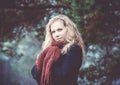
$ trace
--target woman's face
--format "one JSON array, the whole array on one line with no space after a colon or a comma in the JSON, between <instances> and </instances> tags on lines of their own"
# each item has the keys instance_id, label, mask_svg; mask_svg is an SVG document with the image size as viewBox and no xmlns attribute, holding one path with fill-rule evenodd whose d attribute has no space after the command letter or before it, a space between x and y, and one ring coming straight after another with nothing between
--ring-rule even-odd
<instances>
[{"instance_id":1,"label":"woman's face","mask_svg":"<svg viewBox=\"0 0 120 85\"><path fill-rule=\"evenodd\" d=\"M57 41L61 41L64 42L66 37L67 32L66 34L67 30L64 25L62 20L59 20L55 21L53 24L52 22L51 29L51 33L53 40Z\"/></svg>"}]
</instances>

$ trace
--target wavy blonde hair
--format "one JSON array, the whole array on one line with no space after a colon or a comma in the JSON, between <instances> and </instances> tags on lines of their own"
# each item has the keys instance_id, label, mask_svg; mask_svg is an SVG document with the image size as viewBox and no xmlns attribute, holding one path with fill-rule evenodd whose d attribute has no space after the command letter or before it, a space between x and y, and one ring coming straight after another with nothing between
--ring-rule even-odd
<instances>
[{"instance_id":1,"label":"wavy blonde hair","mask_svg":"<svg viewBox=\"0 0 120 85\"><path fill-rule=\"evenodd\" d=\"M53 40L51 33L51 29L50 31L51 26L54 22L58 20L62 20L64 25L65 25L65 27L67 30L66 42L68 42L66 44L62 49L61 53L65 54L68 50L72 44L76 43L78 45L82 48L83 58L85 58L85 52L84 45L81 35L78 30L75 24L65 15L59 14L61 15L54 16L56 17L51 18L46 26L46 31L45 29L46 34L45 37L45 41L43 42L42 49L43 50L48 47L52 45L51 44Z\"/></svg>"}]
</instances>

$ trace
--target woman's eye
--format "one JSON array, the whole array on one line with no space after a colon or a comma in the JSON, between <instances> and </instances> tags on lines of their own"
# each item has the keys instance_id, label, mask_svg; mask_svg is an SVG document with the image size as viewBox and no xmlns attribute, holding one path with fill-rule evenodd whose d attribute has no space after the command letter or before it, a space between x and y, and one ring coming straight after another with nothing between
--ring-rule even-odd
<instances>
[{"instance_id":1,"label":"woman's eye","mask_svg":"<svg viewBox=\"0 0 120 85\"><path fill-rule=\"evenodd\" d=\"M56 32L54 31L51 32L52 34Z\"/></svg>"},{"instance_id":2,"label":"woman's eye","mask_svg":"<svg viewBox=\"0 0 120 85\"><path fill-rule=\"evenodd\" d=\"M62 31L61 27L59 30L58 28L58 31Z\"/></svg>"}]
</instances>

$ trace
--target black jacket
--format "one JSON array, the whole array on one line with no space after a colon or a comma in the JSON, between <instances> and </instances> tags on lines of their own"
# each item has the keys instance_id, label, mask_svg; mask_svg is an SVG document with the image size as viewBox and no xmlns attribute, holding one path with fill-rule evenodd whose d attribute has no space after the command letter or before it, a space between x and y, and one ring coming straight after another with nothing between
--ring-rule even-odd
<instances>
[{"instance_id":1,"label":"black jacket","mask_svg":"<svg viewBox=\"0 0 120 85\"><path fill-rule=\"evenodd\" d=\"M53 85L77 85L77 81L79 69L82 63L82 51L80 47L79 46L74 44L74 45L71 46L67 53L63 55L63 53L61 56L59 60L57 60L59 61L55 63L52 68L52 79ZM32 74L34 79L35 78L37 81L36 74L36 69L35 65L32 69Z\"/></svg>"}]
</instances>

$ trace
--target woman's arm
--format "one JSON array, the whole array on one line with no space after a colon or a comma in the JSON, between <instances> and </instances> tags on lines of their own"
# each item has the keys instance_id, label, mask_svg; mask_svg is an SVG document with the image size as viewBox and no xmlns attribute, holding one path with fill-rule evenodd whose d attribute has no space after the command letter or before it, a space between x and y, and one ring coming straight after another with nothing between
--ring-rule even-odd
<instances>
[{"instance_id":1,"label":"woman's arm","mask_svg":"<svg viewBox=\"0 0 120 85\"><path fill-rule=\"evenodd\" d=\"M31 70L31 73L33 77L37 82L38 84L39 82L39 76L40 76L38 72L37 73L36 65L34 65Z\"/></svg>"}]
</instances>

